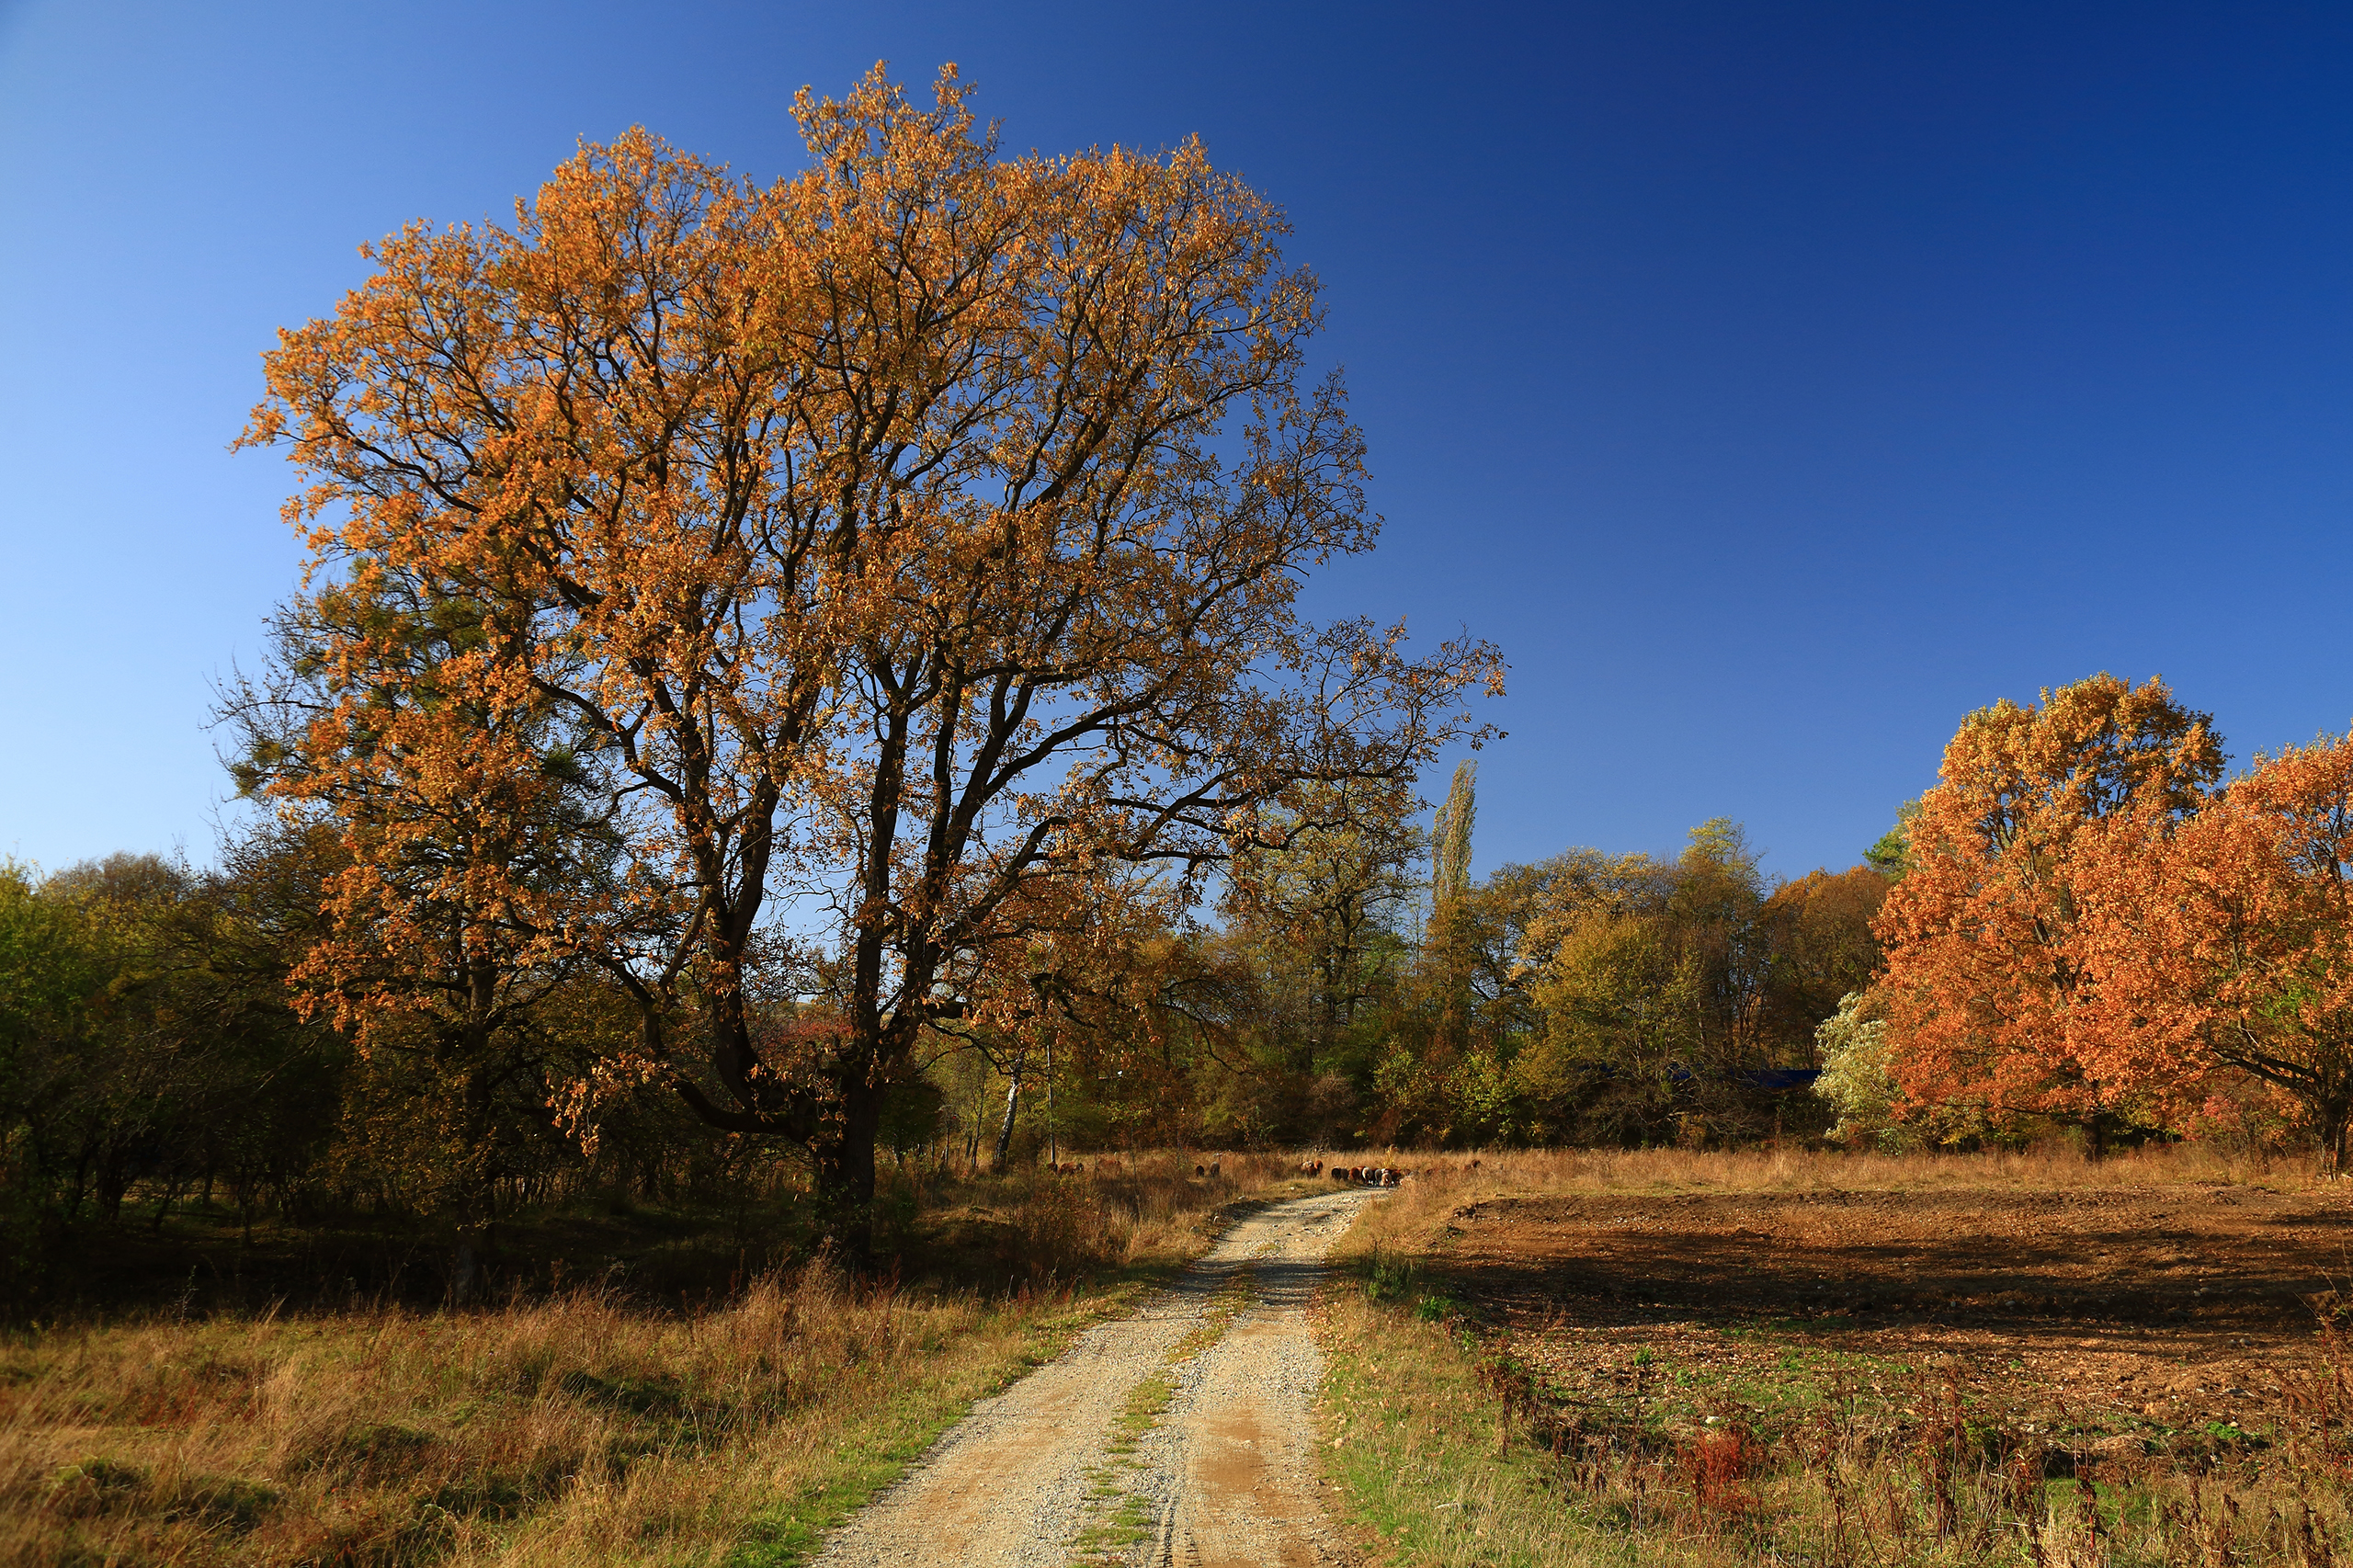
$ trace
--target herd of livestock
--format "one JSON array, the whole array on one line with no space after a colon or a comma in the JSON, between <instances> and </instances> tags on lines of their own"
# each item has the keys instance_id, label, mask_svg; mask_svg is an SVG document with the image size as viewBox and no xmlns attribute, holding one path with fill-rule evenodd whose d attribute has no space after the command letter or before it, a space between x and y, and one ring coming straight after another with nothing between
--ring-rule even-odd
<instances>
[{"instance_id":1,"label":"herd of livestock","mask_svg":"<svg viewBox=\"0 0 2353 1568\"><path fill-rule=\"evenodd\" d=\"M1382 1166L1348 1166L1334 1165L1329 1168L1330 1177L1336 1182L1387 1187L1396 1187L1413 1174L1409 1171ZM1324 1163L1320 1160L1311 1160L1299 1166L1300 1174L1312 1176L1325 1172Z\"/></svg>"},{"instance_id":2,"label":"herd of livestock","mask_svg":"<svg viewBox=\"0 0 2353 1568\"><path fill-rule=\"evenodd\" d=\"M1381 1187L1397 1187L1415 1174L1409 1170L1382 1166L1346 1166L1335 1165L1328 1167L1328 1174L1335 1182ZM1058 1175L1086 1175L1087 1168L1083 1163L1056 1163L1046 1168ZM1327 1167L1322 1159L1311 1159L1297 1166L1299 1175L1312 1176L1325 1174ZM1221 1162L1196 1165L1194 1174L1199 1178L1214 1179L1221 1176ZM1480 1163L1474 1160L1469 1163L1473 1169Z\"/></svg>"}]
</instances>

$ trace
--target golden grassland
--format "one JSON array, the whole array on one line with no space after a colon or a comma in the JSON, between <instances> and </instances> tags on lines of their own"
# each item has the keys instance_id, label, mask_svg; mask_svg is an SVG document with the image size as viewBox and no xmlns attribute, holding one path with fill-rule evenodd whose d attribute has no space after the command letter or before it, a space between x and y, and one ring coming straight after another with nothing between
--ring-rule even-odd
<instances>
[{"instance_id":1,"label":"golden grassland","mask_svg":"<svg viewBox=\"0 0 2353 1568\"><path fill-rule=\"evenodd\" d=\"M1046 1266L996 1292L853 1279L821 1260L760 1278L707 1311L665 1311L606 1289L566 1291L464 1312L379 1306L328 1312L82 1323L21 1332L0 1346L0 1561L24 1564L328 1565L665 1563L784 1564L801 1559L826 1528L890 1481L971 1404L1037 1364L1205 1245L1224 1206L1284 1191L1290 1160L1226 1155L1217 1180L1197 1179L1189 1154L1122 1161L1098 1180L1040 1175L942 1184L924 1224L946 1238L1011 1240Z\"/></svg>"},{"instance_id":2,"label":"golden grassland","mask_svg":"<svg viewBox=\"0 0 2353 1568\"><path fill-rule=\"evenodd\" d=\"M820 1260L767 1275L698 1312L599 1289L545 1292L462 1312L396 1307L86 1320L19 1332L0 1345L0 1562L47 1564L791 1563L979 1398L1006 1384L1200 1249L1227 1205L1300 1189L1290 1156L1224 1156L1216 1180L1196 1177L1192 1155L1154 1155L1072 1179L1038 1174L933 1183L911 1228L937 1260L972 1253L977 1278L1018 1256L1026 1270L990 1289L851 1278ZM1453 1216L1495 1199L1672 1197L1687 1205L1870 1190L1957 1200L2252 1190L2336 1203L2302 1165L2180 1147L2088 1163L2063 1152L1949 1156L1661 1151L1370 1156L1418 1173L1358 1221L1321 1311L1329 1372L1322 1419L1327 1463L1379 1559L1427 1564L2033 1564L2037 1568L2309 1567L2353 1561L2353 1369L2325 1314L2300 1330L2302 1362L2259 1427L2158 1433L2133 1453L2068 1454L2071 1437L1990 1367L1939 1353L1896 1358L1767 1303L1727 1301L1707 1326L1643 1318L1527 1325L1491 1301L1448 1237ZM1583 1357L1595 1375L1572 1390L1558 1374Z\"/></svg>"},{"instance_id":3,"label":"golden grassland","mask_svg":"<svg viewBox=\"0 0 2353 1568\"><path fill-rule=\"evenodd\" d=\"M1635 1150L1538 1149L1429 1156L1392 1154L1390 1163L1417 1170L1417 1179L1394 1200L1370 1211L1356 1235L1364 1246L1373 1235L1401 1234L1445 1210L1483 1196L1689 1191L1938 1190L2088 1190L2258 1182L2313 1189L2326 1185L2310 1153L2245 1153L2200 1142L2131 1149L2093 1161L2063 1142L2019 1149L1960 1153L1919 1152L1891 1154L1788 1145L1716 1151L1664 1147Z\"/></svg>"},{"instance_id":4,"label":"golden grassland","mask_svg":"<svg viewBox=\"0 0 2353 1568\"><path fill-rule=\"evenodd\" d=\"M1322 1418L1326 1464L1378 1558L1393 1563L1581 1568L1601 1564L2031 1564L2035 1568L2315 1568L2353 1560L2353 1358L2325 1294L2299 1327L2279 1331L2280 1395L2259 1423L2165 1428L2153 1422L2105 1438L2085 1408L2052 1407L2014 1358L1982 1346L2098 1332L2101 1325L1980 1324L1967 1335L1982 1353L1897 1355L1834 1317L1792 1320L1763 1301L1610 1307L1530 1322L1525 1305L1491 1299L1473 1260L1456 1256L1450 1223L1477 1205L1529 1195L1792 1195L1870 1188L1892 1193L2072 1196L2096 1201L2138 1190L2165 1204L2236 1185L2335 1207L2338 1189L2313 1177L2308 1162L2243 1158L2188 1146L2088 1163L2068 1153L1888 1157L1781 1152L1527 1153L1439 1164L1363 1217L1345 1243L1320 1327L1328 1362ZM2172 1331L2143 1326L2129 1334L2163 1341Z\"/></svg>"}]
</instances>

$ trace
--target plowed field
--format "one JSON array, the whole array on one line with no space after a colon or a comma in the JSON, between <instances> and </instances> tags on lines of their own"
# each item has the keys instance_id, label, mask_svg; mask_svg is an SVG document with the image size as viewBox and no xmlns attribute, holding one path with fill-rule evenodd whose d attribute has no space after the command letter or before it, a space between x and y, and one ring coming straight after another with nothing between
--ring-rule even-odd
<instances>
[{"instance_id":1,"label":"plowed field","mask_svg":"<svg viewBox=\"0 0 2353 1568\"><path fill-rule=\"evenodd\" d=\"M1777 1363L1792 1344L1904 1367L1959 1358L1980 1384L2001 1385L2025 1413L2039 1407L2079 1428L2172 1432L2220 1423L2256 1427L2282 1398L2281 1378L2314 1365L2317 1324L2353 1269L2353 1201L2335 1191L2169 1185L2142 1188L1724 1191L1495 1197L1454 1208L1437 1240L1448 1274L1508 1329L1517 1349L1573 1386L1610 1382L1638 1345L1724 1373Z\"/></svg>"}]
</instances>

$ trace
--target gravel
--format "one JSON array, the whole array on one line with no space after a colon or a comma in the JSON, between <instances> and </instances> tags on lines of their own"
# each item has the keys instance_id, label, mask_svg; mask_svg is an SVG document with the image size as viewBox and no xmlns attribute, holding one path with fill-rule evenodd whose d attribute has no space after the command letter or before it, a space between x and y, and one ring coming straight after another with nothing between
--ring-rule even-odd
<instances>
[{"instance_id":1,"label":"gravel","mask_svg":"<svg viewBox=\"0 0 2353 1568\"><path fill-rule=\"evenodd\" d=\"M1125 1561L1162 1568L1222 1568L1225 1563L1317 1568L1352 1562L1343 1536L1328 1523L1313 1454L1313 1401L1323 1371L1304 1315L1326 1252L1372 1191L1345 1188L1281 1203L1242 1219L1170 1290L1150 1300L1134 1316L1091 1329L1067 1352L995 1398L982 1401L908 1474L841 1528L816 1560L819 1568L959 1563L979 1568L1065 1568L1082 1529L1105 1523L1119 1505L1104 1487L1140 1500L1150 1524ZM1108 1454L1113 1429L1136 1385L1166 1367L1189 1333L1203 1326L1224 1288L1247 1267L1250 1295L1211 1346L1176 1364L1176 1391L1165 1414L1128 1457Z\"/></svg>"}]
</instances>

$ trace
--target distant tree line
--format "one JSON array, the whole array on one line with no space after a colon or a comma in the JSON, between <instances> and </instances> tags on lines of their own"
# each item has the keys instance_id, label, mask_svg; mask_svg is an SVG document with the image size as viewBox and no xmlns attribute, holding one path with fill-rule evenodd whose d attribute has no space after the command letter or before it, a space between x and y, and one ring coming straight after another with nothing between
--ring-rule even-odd
<instances>
[{"instance_id":1,"label":"distant tree line","mask_svg":"<svg viewBox=\"0 0 2353 1568\"><path fill-rule=\"evenodd\" d=\"M1433 812L1402 781L1301 789L1230 858L1196 915L1114 884L1092 904L1090 939L1034 973L1036 1006L1010 1016L938 1017L882 1096L875 1131L884 1167L974 1171L1143 1147L1719 1143L1824 1136L1865 1147L1975 1146L2064 1133L2097 1150L2153 1136L2313 1141L2338 1158L2353 1093L2353 917L2343 880L2353 833L2353 745L2332 740L2264 757L2227 783L2212 727L2163 687L2098 677L1967 718L1933 787L1854 868L1774 881L1732 821L1702 823L1673 858L1582 849L1472 876L1476 773L1466 762ZM597 965L509 964L478 985L453 935L446 964L321 971L318 954L350 933L334 891L355 852L329 822L266 819L204 869L127 855L44 876L13 866L0 876L0 1211L12 1270L97 1227L162 1227L176 1207L203 1202L244 1218L390 1220L468 1233L532 1207L601 1193L644 1204L723 1202L756 1183L812 1187L806 1156L784 1141L716 1129L657 1078L608 1085L593 1124L567 1114L583 1084L623 1059L643 1027L640 1000ZM743 1005L769 1061L824 1047L842 1028L828 964L782 946ZM351 987L392 988L410 1001L359 1026L341 1004ZM691 994L665 1027L695 1028Z\"/></svg>"},{"instance_id":2,"label":"distant tree line","mask_svg":"<svg viewBox=\"0 0 2353 1568\"><path fill-rule=\"evenodd\" d=\"M1734 824L1712 820L1673 859L1583 850L1471 879L1473 770L1463 766L1430 831L1410 788L1381 783L1347 804L1303 796L1300 815L1229 863L1213 908L1173 923L1136 898L1106 898L1086 959L1040 980L1043 1005L1012 1020L937 1019L883 1101L875 1133L886 1171L910 1164L970 1170L1140 1147L1704 1142L1821 1131L1814 1100L1745 1082L1744 1070L1810 1066L1815 1028L1876 967L1870 925L1888 879L1869 866L1772 883ZM642 1203L718 1201L757 1171L809 1186L806 1159L780 1142L712 1128L658 1080L608 1087L593 1127L566 1116L579 1085L624 1054L643 1025L635 997L594 965L509 966L486 991L470 987L464 955L322 981L318 952L348 937L334 891L353 853L328 825L264 822L205 869L126 855L43 876L16 866L0 872L0 1146L10 1250L18 1266L95 1225L162 1227L176 1206L200 1202L278 1220L376 1218L454 1227L460 1238L533 1206L615 1192ZM769 1058L787 1061L842 1027L821 967L746 997L751 1028ZM349 985L395 988L410 1004L358 1022L338 1005ZM690 1000L667 1026L693 1028Z\"/></svg>"}]
</instances>

